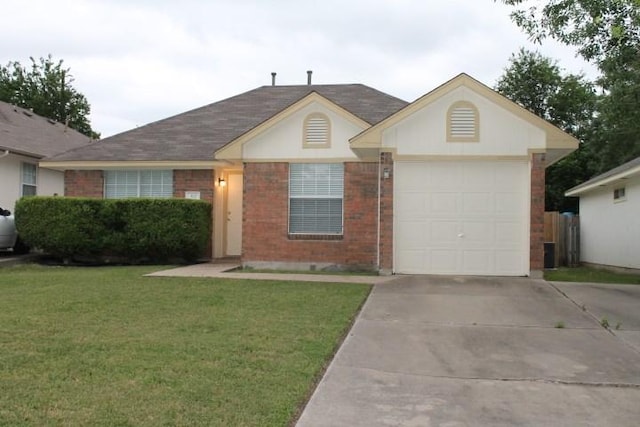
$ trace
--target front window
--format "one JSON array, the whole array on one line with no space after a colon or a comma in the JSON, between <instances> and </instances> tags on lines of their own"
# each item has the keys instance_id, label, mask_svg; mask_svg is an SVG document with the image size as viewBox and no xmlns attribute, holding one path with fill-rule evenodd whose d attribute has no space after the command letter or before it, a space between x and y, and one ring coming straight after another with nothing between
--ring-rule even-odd
<instances>
[{"instance_id":1,"label":"front window","mask_svg":"<svg viewBox=\"0 0 640 427\"><path fill-rule=\"evenodd\" d=\"M32 196L37 194L37 167L35 164L27 163L22 163L22 173L21 196Z\"/></svg>"},{"instance_id":2,"label":"front window","mask_svg":"<svg viewBox=\"0 0 640 427\"><path fill-rule=\"evenodd\" d=\"M343 203L344 169L343 164L290 164L289 199L289 234L331 234L338 235L343 233Z\"/></svg>"},{"instance_id":3,"label":"front window","mask_svg":"<svg viewBox=\"0 0 640 427\"><path fill-rule=\"evenodd\" d=\"M142 197L149 198L171 198L173 195L173 174L171 170L116 170L114 171L105 171L104 175L105 189L104 193L106 198L138 198Z\"/></svg>"}]
</instances>

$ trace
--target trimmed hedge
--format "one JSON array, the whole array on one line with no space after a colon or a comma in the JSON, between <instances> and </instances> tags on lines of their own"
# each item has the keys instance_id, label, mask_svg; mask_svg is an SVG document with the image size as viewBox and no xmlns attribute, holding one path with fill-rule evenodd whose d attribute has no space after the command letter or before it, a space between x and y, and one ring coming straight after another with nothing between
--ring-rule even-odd
<instances>
[{"instance_id":1,"label":"trimmed hedge","mask_svg":"<svg viewBox=\"0 0 640 427\"><path fill-rule=\"evenodd\" d=\"M96 199L35 196L23 198L17 202L15 212L16 226L22 239L30 246L39 248L46 253L66 259L80 260L119 259L134 263L149 262L159 262L175 259L194 260L206 254L211 233L211 205L205 201L178 199Z\"/></svg>"}]
</instances>

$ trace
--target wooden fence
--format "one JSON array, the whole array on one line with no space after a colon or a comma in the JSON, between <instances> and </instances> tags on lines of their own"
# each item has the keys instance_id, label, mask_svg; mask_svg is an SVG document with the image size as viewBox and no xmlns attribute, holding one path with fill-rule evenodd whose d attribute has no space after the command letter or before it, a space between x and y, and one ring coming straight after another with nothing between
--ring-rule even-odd
<instances>
[{"instance_id":1,"label":"wooden fence","mask_svg":"<svg viewBox=\"0 0 640 427\"><path fill-rule=\"evenodd\" d=\"M565 215L558 212L545 212L544 225L545 251L545 267L571 266L570 267L579 265L580 259L579 253L580 237L579 217L575 215ZM548 251L553 251L553 257L551 258Z\"/></svg>"}]
</instances>

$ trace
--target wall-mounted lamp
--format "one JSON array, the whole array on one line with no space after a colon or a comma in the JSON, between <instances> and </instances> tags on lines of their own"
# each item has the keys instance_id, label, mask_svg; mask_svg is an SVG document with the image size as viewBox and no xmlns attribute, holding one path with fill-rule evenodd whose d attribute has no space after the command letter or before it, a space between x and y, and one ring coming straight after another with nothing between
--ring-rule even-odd
<instances>
[{"instance_id":1,"label":"wall-mounted lamp","mask_svg":"<svg viewBox=\"0 0 640 427\"><path fill-rule=\"evenodd\" d=\"M385 179L385 180L390 178L390 169L386 168L383 171L383 179Z\"/></svg>"},{"instance_id":2,"label":"wall-mounted lamp","mask_svg":"<svg viewBox=\"0 0 640 427\"><path fill-rule=\"evenodd\" d=\"M219 187L224 187L226 186L226 182L224 178L220 177L218 179L218 183Z\"/></svg>"}]
</instances>

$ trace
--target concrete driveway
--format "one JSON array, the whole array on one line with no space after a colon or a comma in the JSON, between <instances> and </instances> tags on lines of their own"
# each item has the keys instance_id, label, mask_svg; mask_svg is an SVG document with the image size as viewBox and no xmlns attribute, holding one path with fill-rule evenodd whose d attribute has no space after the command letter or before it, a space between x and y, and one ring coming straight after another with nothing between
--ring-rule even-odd
<instances>
[{"instance_id":1,"label":"concrete driveway","mask_svg":"<svg viewBox=\"0 0 640 427\"><path fill-rule=\"evenodd\" d=\"M514 425L595 426L637 426L640 419L640 349L632 346L640 332L640 287L615 287L567 285L521 278L493 278L426 276L406 276L389 283L377 284L351 331L299 419L298 426L510 426ZM612 326L621 321L622 329L613 333L599 326L605 311ZM617 308L619 302L625 306L626 316L620 320L602 306Z\"/></svg>"}]
</instances>

